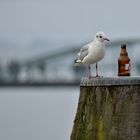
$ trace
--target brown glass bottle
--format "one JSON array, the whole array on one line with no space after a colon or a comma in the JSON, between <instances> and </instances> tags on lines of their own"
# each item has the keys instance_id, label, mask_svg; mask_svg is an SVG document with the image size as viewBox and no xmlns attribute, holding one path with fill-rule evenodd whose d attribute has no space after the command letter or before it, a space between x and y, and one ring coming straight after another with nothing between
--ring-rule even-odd
<instances>
[{"instance_id":1,"label":"brown glass bottle","mask_svg":"<svg viewBox=\"0 0 140 140\"><path fill-rule=\"evenodd\" d=\"M122 44L121 47L120 57L118 59L118 76L130 76L130 57L129 59L128 54L126 50L126 44Z\"/></svg>"}]
</instances>

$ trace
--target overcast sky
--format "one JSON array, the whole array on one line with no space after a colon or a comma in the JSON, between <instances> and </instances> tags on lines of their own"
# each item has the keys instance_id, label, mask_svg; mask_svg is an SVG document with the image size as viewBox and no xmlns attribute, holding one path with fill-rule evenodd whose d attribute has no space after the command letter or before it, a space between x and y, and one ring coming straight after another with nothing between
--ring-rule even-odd
<instances>
[{"instance_id":1,"label":"overcast sky","mask_svg":"<svg viewBox=\"0 0 140 140\"><path fill-rule=\"evenodd\" d=\"M77 41L81 40L85 41L87 39L89 40L93 38L95 33L100 30L104 31L111 38L133 36L140 36L140 21L139 17L140 9L140 1L138 0L133 1L125 0L115 0L117 1L109 0L104 1L88 0L0 0L0 39L4 39L6 38L17 41L25 42L28 40L36 39L49 40L54 40L63 42L64 41Z\"/></svg>"}]
</instances>

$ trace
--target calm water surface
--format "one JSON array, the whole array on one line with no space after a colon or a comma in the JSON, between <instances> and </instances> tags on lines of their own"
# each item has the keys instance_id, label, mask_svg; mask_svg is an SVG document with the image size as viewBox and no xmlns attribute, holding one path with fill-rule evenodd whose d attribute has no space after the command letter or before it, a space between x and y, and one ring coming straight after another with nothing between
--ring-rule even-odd
<instances>
[{"instance_id":1,"label":"calm water surface","mask_svg":"<svg viewBox=\"0 0 140 140\"><path fill-rule=\"evenodd\" d=\"M70 135L73 124L73 121L75 116L79 94L79 88L72 87L64 88L51 88L45 87L47 88L0 88L0 139L3 140L69 140Z\"/></svg>"}]
</instances>

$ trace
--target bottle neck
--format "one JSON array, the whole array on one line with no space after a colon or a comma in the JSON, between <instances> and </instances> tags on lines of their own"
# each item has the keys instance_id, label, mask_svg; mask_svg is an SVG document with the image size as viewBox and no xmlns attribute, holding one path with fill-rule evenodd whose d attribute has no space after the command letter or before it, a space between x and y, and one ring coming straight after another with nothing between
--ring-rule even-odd
<instances>
[{"instance_id":1,"label":"bottle neck","mask_svg":"<svg viewBox=\"0 0 140 140\"><path fill-rule=\"evenodd\" d=\"M126 48L121 48L120 56L121 55L127 55L128 57L128 54L126 50Z\"/></svg>"}]
</instances>

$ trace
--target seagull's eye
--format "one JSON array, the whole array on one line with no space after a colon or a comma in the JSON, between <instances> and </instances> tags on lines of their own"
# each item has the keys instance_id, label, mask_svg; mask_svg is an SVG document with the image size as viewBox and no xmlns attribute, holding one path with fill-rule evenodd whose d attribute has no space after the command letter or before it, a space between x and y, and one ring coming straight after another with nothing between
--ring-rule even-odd
<instances>
[{"instance_id":1,"label":"seagull's eye","mask_svg":"<svg viewBox=\"0 0 140 140\"><path fill-rule=\"evenodd\" d=\"M101 34L99 37L102 38Z\"/></svg>"},{"instance_id":2,"label":"seagull's eye","mask_svg":"<svg viewBox=\"0 0 140 140\"><path fill-rule=\"evenodd\" d=\"M98 38L98 35L95 37Z\"/></svg>"}]
</instances>

